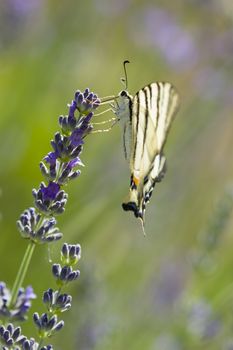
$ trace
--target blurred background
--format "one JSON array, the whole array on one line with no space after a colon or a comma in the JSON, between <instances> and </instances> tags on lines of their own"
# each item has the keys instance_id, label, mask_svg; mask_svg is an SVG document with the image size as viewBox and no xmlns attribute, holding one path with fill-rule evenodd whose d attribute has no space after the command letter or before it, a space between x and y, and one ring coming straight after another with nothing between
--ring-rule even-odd
<instances>
[{"instance_id":1,"label":"blurred background","mask_svg":"<svg viewBox=\"0 0 233 350\"><path fill-rule=\"evenodd\" d=\"M181 108L171 129L165 149L168 171L162 183L157 185L146 211L146 238L142 233L140 223L129 213L122 211L121 204L129 190L129 170L123 154L121 128L117 125L108 133L89 135L81 158L85 164L80 177L66 188L69 198L65 213L59 219L59 227L64 234L63 242L80 243L82 247L81 274L79 281L67 290L73 297L73 308L64 315L66 326L52 341L55 349L108 350L130 349L135 350L233 349L233 222L232 217L233 195L232 188L233 166L232 156L233 144L233 0L178 0L174 2L167 0L87 0L83 2L72 0L63 1L47 0L2 0L0 4L0 148L1 165L0 172L0 267L0 280L5 280L10 287L27 245L19 236L15 223L22 211L32 205L31 189L38 186L42 179L38 163L50 149L50 141L58 128L58 116L67 114L67 105L73 98L75 90L88 87L102 97L118 93L123 88L120 79L123 75L122 62L127 58L131 63L128 67L129 91L133 94L146 84L157 80L170 81L177 87L181 97ZM30 312L45 312L40 298L44 290L55 286L50 273L49 254L54 261L58 258L61 241L49 247L41 246L36 249L25 283L32 284L38 297ZM37 337L31 322L23 324L24 334ZM112 118L111 113L106 113L105 119Z\"/></svg>"}]
</instances>

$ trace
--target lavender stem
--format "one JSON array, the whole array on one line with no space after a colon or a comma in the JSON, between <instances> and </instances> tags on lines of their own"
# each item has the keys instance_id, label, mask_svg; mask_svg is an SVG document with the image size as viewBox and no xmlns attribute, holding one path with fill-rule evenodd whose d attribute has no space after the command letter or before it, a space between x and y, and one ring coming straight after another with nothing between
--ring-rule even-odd
<instances>
[{"instance_id":1,"label":"lavender stem","mask_svg":"<svg viewBox=\"0 0 233 350\"><path fill-rule=\"evenodd\" d=\"M25 252L24 256L17 274L12 290L12 293L11 298L9 304L9 308L11 308L15 303L16 302L19 289L23 284L24 279L28 269L36 244L32 241L30 241Z\"/></svg>"}]
</instances>

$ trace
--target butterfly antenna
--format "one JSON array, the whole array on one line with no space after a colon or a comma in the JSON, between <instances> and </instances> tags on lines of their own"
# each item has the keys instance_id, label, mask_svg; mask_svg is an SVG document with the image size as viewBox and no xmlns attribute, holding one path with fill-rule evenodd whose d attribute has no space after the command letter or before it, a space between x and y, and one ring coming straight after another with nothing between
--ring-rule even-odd
<instances>
[{"instance_id":1,"label":"butterfly antenna","mask_svg":"<svg viewBox=\"0 0 233 350\"><path fill-rule=\"evenodd\" d=\"M128 86L128 81L126 68L126 64L130 63L130 61L126 60L123 62L124 74L124 78L121 78L122 83L125 85L125 90L127 90Z\"/></svg>"}]
</instances>

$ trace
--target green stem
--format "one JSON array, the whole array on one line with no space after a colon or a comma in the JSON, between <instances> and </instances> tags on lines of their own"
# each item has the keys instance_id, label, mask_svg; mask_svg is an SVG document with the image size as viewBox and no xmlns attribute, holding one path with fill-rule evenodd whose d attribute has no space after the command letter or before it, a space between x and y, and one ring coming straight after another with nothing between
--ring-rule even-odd
<instances>
[{"instance_id":1,"label":"green stem","mask_svg":"<svg viewBox=\"0 0 233 350\"><path fill-rule=\"evenodd\" d=\"M22 287L24 279L26 274L32 257L35 247L35 243L31 241L30 242L27 248L24 256L19 269L13 286L12 291L11 299L9 304L9 308L13 306L15 303L16 302L19 288Z\"/></svg>"},{"instance_id":2,"label":"green stem","mask_svg":"<svg viewBox=\"0 0 233 350\"><path fill-rule=\"evenodd\" d=\"M45 338L41 338L38 346L38 349L40 349L43 343L44 339Z\"/></svg>"},{"instance_id":3,"label":"green stem","mask_svg":"<svg viewBox=\"0 0 233 350\"><path fill-rule=\"evenodd\" d=\"M62 172L63 167L63 163L60 163L57 171L57 175L55 181L56 182L58 182L58 180Z\"/></svg>"}]
</instances>

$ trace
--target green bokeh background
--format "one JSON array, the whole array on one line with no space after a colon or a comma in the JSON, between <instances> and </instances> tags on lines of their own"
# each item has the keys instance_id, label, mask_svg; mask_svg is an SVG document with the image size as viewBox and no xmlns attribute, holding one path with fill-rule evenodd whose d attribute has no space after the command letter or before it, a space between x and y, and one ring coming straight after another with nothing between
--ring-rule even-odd
<instances>
[{"instance_id":1,"label":"green bokeh background","mask_svg":"<svg viewBox=\"0 0 233 350\"><path fill-rule=\"evenodd\" d=\"M15 222L23 210L32 205L31 188L38 187L42 178L38 166L39 162L50 149L50 141L58 127L58 116L67 114L67 103L71 102L75 90L89 87L101 97L118 93L123 88L120 79L123 74L122 63L126 58L132 62L128 66L129 90L132 94L151 81L166 80L176 85L181 97L181 108L173 125L165 149L168 171L163 181L155 189L146 213L146 238L142 234L140 224L131 213L122 212L121 204L128 192L129 170L123 155L121 130L117 125L108 133L89 135L81 158L85 165L79 178L68 186L69 200L64 214L59 219L59 227L64 234L63 242L80 243L82 247L81 279L67 290L73 295L73 308L64 315L66 326L52 341L55 349L106 350L142 350L233 349L233 248L232 196L233 104L233 5L231 0L180 0L176 1L96 0L79 1L3 0L0 4L0 155L1 159L0 178L0 239L0 280L5 280L10 287L27 245L17 232ZM30 317L34 311L44 312L41 297L44 290L55 286L50 273L49 256L54 262L58 258L61 241L49 247L43 246L36 248L25 283L33 285L38 298L33 304ZM21 326L27 335L37 337L33 325L29 321ZM109 112L105 119L113 117Z\"/></svg>"}]
</instances>

